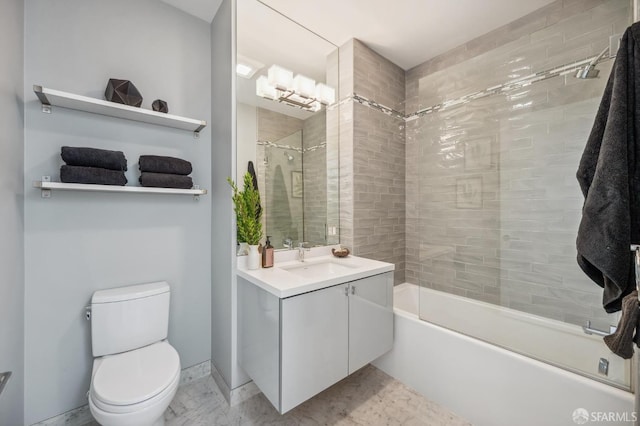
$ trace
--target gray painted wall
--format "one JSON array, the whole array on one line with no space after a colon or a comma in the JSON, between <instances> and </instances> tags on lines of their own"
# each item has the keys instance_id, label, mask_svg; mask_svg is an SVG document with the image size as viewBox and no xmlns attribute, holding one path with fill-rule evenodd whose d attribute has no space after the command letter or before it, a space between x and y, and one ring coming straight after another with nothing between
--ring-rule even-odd
<instances>
[{"instance_id":1,"label":"gray painted wall","mask_svg":"<svg viewBox=\"0 0 640 426\"><path fill-rule=\"evenodd\" d=\"M129 164L129 185L137 185L137 159L142 153L177 156L193 162L193 182L207 188L211 179L211 129L205 129L197 141L190 132L56 108L51 115L43 114L31 88L33 84L100 98L109 77L131 79L143 95L146 109L156 97L166 100L171 113L211 121L210 86L210 30L208 24L154 0L94 2L78 0L34 0L26 3L25 84L25 231L26 287L25 322L26 338L25 423L30 424L85 404L92 364L89 323L83 319L83 311L93 292L99 289L162 280L168 281L172 290L169 339L181 356L182 368L210 359L211 316L210 303L210 228L211 200L207 194L198 203L188 196L177 196L54 192L51 199L43 199L30 183L46 174L57 180L62 162L59 155L61 145L88 146L125 151Z\"/></svg>"},{"instance_id":2,"label":"gray painted wall","mask_svg":"<svg viewBox=\"0 0 640 426\"><path fill-rule=\"evenodd\" d=\"M24 140L23 127L23 57L24 51L23 28L23 17L24 9L22 0L10 0L2 3L2 12L0 16L0 50L3 54L0 66L0 127L0 199L0 265L0 372L12 370L13 374L0 397L0 423L8 425L23 425L24 349L23 321L24 316L23 187L23 144Z\"/></svg>"}]
</instances>

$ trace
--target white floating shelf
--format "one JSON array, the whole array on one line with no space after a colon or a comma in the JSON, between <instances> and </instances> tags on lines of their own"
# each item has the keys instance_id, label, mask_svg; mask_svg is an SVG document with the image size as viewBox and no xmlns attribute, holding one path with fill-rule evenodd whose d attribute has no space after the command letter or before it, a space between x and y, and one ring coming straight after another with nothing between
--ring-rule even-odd
<instances>
[{"instance_id":1,"label":"white floating shelf","mask_svg":"<svg viewBox=\"0 0 640 426\"><path fill-rule=\"evenodd\" d=\"M41 189L43 198L49 198L51 190L85 191L100 192L116 192L139 193L165 194L170 195L189 195L198 196L207 194L207 189L183 189L163 188L149 187L127 186L105 185L52 182L44 180L33 182L33 187Z\"/></svg>"},{"instance_id":2,"label":"white floating shelf","mask_svg":"<svg viewBox=\"0 0 640 426\"><path fill-rule=\"evenodd\" d=\"M51 113L51 106L56 106L113 117L191 131L198 137L200 131L206 127L207 121L193 119L130 106L75 94L41 87L43 86L33 85L34 92L42 104L43 112Z\"/></svg>"}]
</instances>

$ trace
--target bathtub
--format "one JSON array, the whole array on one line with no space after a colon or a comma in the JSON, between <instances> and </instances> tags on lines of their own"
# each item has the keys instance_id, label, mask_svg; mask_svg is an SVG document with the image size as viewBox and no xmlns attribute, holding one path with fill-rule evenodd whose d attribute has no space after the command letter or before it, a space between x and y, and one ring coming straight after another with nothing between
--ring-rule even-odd
<instances>
[{"instance_id":1,"label":"bathtub","mask_svg":"<svg viewBox=\"0 0 640 426\"><path fill-rule=\"evenodd\" d=\"M584 344L584 340L598 346L603 343L590 336L581 336L581 327L574 326L436 291L405 283L394 287L395 338L393 349L372 364L432 400L477 425L496 426L533 426L574 425L573 415L580 407L588 412L590 424L599 424L598 420L609 420L600 424L633 424L633 395L629 392L467 336L419 319L418 314L418 290L430 308L437 308L440 315L445 315L449 312L465 312L460 317L477 329L483 326L494 335L501 329L502 338L513 337L512 330L537 341L558 344ZM593 353L589 352L584 358L593 359Z\"/></svg>"}]
</instances>

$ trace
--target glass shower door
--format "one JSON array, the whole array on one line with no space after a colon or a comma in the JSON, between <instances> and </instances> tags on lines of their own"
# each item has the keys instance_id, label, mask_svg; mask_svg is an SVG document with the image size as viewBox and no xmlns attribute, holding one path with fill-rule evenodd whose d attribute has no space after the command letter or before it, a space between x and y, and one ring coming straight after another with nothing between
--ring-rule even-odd
<instances>
[{"instance_id":1,"label":"glass shower door","mask_svg":"<svg viewBox=\"0 0 640 426\"><path fill-rule=\"evenodd\" d=\"M575 240L583 201L575 174L613 62L610 58L598 64L602 78L577 80L574 76L581 63L599 54L613 36L630 24L631 9L629 0L611 0L557 22L473 58L420 78L417 93L423 111L407 124L407 150L414 149L418 165L417 240L419 269L415 270L420 286L420 318L622 388L630 388L630 363L612 355L600 337L586 335L581 328L590 320L593 327L608 331L610 324L617 324L617 315L606 315L601 305L601 289L582 273L576 262ZM598 373L599 358L609 360L608 376Z\"/></svg>"},{"instance_id":2,"label":"glass shower door","mask_svg":"<svg viewBox=\"0 0 640 426\"><path fill-rule=\"evenodd\" d=\"M303 183L302 160L302 131L298 131L284 138L265 146L265 192L266 208L265 235L271 236L271 242L275 249L281 249L288 245L302 241L303 235Z\"/></svg>"}]
</instances>

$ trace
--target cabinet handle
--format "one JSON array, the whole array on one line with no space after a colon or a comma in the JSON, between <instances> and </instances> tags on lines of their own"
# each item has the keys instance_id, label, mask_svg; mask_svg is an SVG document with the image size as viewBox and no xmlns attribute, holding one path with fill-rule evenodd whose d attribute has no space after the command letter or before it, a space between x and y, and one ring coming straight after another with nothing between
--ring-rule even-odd
<instances>
[{"instance_id":1,"label":"cabinet handle","mask_svg":"<svg viewBox=\"0 0 640 426\"><path fill-rule=\"evenodd\" d=\"M347 286L348 287L344 287L344 292L345 296L348 296L349 292L349 287Z\"/></svg>"},{"instance_id":2,"label":"cabinet handle","mask_svg":"<svg viewBox=\"0 0 640 426\"><path fill-rule=\"evenodd\" d=\"M352 285L351 288L351 294L354 295L355 295L356 289L356 287Z\"/></svg>"}]
</instances>

